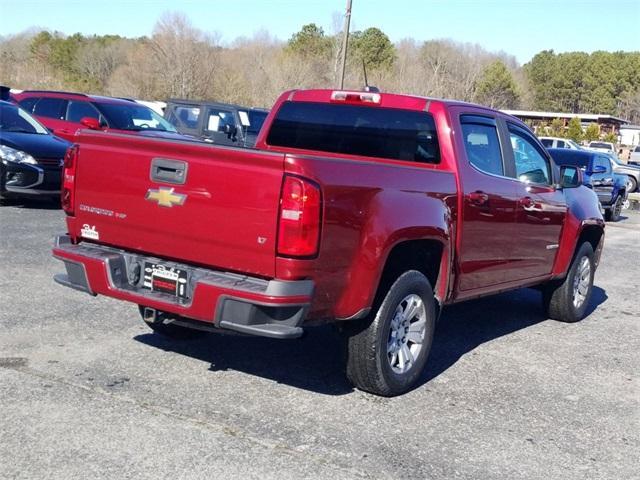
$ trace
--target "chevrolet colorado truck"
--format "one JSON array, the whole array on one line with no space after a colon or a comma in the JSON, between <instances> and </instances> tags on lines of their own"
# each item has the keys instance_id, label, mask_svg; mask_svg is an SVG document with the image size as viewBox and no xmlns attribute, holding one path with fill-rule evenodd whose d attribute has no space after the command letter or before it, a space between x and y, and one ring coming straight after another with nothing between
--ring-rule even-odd
<instances>
[{"instance_id":1,"label":"chevrolet colorado truck","mask_svg":"<svg viewBox=\"0 0 640 480\"><path fill-rule=\"evenodd\" d=\"M346 376L357 388L388 397L412 389L425 368L439 311L450 304L523 287L539 287L549 317L570 323L585 317L604 238L604 223L594 191L581 185L582 174L578 166L556 166L544 147L520 120L497 111L466 103L367 91L296 90L286 92L276 101L258 137L255 150L157 138L146 138L96 131L80 131L80 145L69 148L64 163L62 201L68 232L56 238L53 255L64 262L66 273L55 275L58 283L94 295L104 295L138 304L143 319L157 333L181 339L208 330L225 330L277 338L298 338L309 325L336 321L346 341Z\"/></svg>"}]
</instances>

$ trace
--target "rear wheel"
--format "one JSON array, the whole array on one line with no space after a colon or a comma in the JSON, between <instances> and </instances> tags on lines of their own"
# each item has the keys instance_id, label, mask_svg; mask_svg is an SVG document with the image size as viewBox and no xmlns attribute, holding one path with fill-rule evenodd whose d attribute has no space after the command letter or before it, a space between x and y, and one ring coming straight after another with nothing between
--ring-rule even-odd
<instances>
[{"instance_id":1,"label":"rear wheel","mask_svg":"<svg viewBox=\"0 0 640 480\"><path fill-rule=\"evenodd\" d=\"M630 193L635 192L638 185L636 180L633 176L628 176L627 183L627 192Z\"/></svg>"},{"instance_id":2,"label":"rear wheel","mask_svg":"<svg viewBox=\"0 0 640 480\"><path fill-rule=\"evenodd\" d=\"M156 333L168 338L176 340L185 340L198 338L203 336L207 333L200 330L184 327L170 322L159 320L155 321L149 320L145 314L145 307L140 304L139 308L142 318L146 325Z\"/></svg>"},{"instance_id":3,"label":"rear wheel","mask_svg":"<svg viewBox=\"0 0 640 480\"><path fill-rule=\"evenodd\" d=\"M573 260L568 273L564 280L560 282L552 282L546 285L543 290L543 303L548 316L553 319L565 322L576 322L584 318L592 294L595 269L594 251L590 243L583 243L578 250Z\"/></svg>"},{"instance_id":4,"label":"rear wheel","mask_svg":"<svg viewBox=\"0 0 640 480\"><path fill-rule=\"evenodd\" d=\"M359 389L382 396L393 396L406 392L416 383L424 369L431 346L435 324L435 301L431 287L426 277L418 271L406 271L392 285L378 308L366 319L347 328L347 376L351 383Z\"/></svg>"}]
</instances>

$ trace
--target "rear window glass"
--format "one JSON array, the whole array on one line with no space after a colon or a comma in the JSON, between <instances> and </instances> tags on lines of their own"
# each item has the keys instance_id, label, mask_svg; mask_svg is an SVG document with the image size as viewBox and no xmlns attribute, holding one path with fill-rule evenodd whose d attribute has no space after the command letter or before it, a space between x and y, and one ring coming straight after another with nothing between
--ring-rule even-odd
<instances>
[{"instance_id":1,"label":"rear window glass","mask_svg":"<svg viewBox=\"0 0 640 480\"><path fill-rule=\"evenodd\" d=\"M611 145L605 143L592 142L588 145L593 148L598 148L611 149Z\"/></svg>"},{"instance_id":2,"label":"rear window glass","mask_svg":"<svg viewBox=\"0 0 640 480\"><path fill-rule=\"evenodd\" d=\"M428 163L440 163L440 155L436 130L433 117L425 112L367 106L305 102L286 102L279 110L270 130L267 140L268 145L311 150Z\"/></svg>"}]
</instances>

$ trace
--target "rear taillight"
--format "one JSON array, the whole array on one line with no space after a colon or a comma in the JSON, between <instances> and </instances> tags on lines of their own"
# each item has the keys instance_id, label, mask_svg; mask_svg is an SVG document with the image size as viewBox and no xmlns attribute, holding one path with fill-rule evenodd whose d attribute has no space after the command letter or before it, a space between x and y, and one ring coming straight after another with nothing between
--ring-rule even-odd
<instances>
[{"instance_id":1,"label":"rear taillight","mask_svg":"<svg viewBox=\"0 0 640 480\"><path fill-rule=\"evenodd\" d=\"M76 143L67 149L64 159L62 175L61 202L62 207L66 214L72 216L74 215L75 178L76 173L77 159L79 146Z\"/></svg>"},{"instance_id":2,"label":"rear taillight","mask_svg":"<svg viewBox=\"0 0 640 480\"><path fill-rule=\"evenodd\" d=\"M297 257L309 257L317 254L320 235L321 211L321 196L319 187L314 183L308 180L293 176L285 175L280 202L278 238L278 245L277 250L279 255Z\"/></svg>"}]
</instances>

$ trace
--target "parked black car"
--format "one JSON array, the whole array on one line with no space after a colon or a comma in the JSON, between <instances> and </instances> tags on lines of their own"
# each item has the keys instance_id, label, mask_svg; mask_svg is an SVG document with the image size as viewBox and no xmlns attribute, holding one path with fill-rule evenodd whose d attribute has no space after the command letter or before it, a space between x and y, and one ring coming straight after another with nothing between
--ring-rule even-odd
<instances>
[{"instance_id":1,"label":"parked black car","mask_svg":"<svg viewBox=\"0 0 640 480\"><path fill-rule=\"evenodd\" d=\"M0 199L19 196L43 196L53 198L59 196L61 179L61 167L65 153L70 143L53 135L42 125L19 106L5 101L0 101Z\"/></svg>"},{"instance_id":2,"label":"parked black car","mask_svg":"<svg viewBox=\"0 0 640 480\"><path fill-rule=\"evenodd\" d=\"M584 172L583 183L594 190L605 212L605 220L610 221L618 221L628 194L627 190L627 176L615 173L613 169L613 163L608 153L590 150L573 150L557 148L547 149L557 165L562 166L567 165L580 167Z\"/></svg>"},{"instance_id":3,"label":"parked black car","mask_svg":"<svg viewBox=\"0 0 640 480\"><path fill-rule=\"evenodd\" d=\"M256 138L268 113L268 110L240 106L231 104L188 100L169 99L164 112L165 119L172 123L180 133L193 136L215 144L251 147L255 145Z\"/></svg>"}]
</instances>

